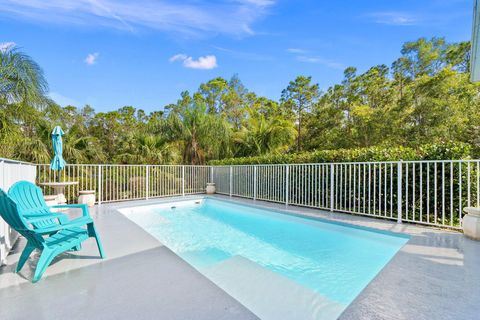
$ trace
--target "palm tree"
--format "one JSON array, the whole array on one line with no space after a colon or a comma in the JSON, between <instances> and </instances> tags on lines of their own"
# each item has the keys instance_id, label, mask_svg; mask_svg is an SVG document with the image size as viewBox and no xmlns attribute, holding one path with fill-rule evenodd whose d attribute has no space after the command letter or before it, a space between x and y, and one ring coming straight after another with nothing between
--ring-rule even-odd
<instances>
[{"instance_id":1,"label":"palm tree","mask_svg":"<svg viewBox=\"0 0 480 320\"><path fill-rule=\"evenodd\" d=\"M51 153L52 149L51 145L50 134L53 128L47 121L41 119L32 124L25 125L21 128L22 134L22 138L17 141L16 140L14 157L26 161L37 163L48 163L51 159Z\"/></svg>"},{"instance_id":2,"label":"palm tree","mask_svg":"<svg viewBox=\"0 0 480 320\"><path fill-rule=\"evenodd\" d=\"M16 148L17 143L24 137L22 131L15 120L12 114L13 110L8 106L2 109L0 101L0 157L9 158L15 158Z\"/></svg>"},{"instance_id":3,"label":"palm tree","mask_svg":"<svg viewBox=\"0 0 480 320\"><path fill-rule=\"evenodd\" d=\"M177 163L180 157L180 155L175 147L164 138L158 135L148 134L137 134L133 139L134 142L131 147L136 150L128 150L116 157L119 162L128 163L160 164L168 164Z\"/></svg>"},{"instance_id":4,"label":"palm tree","mask_svg":"<svg viewBox=\"0 0 480 320\"><path fill-rule=\"evenodd\" d=\"M39 115L32 111L32 107L41 105L46 101L45 94L47 90L47 83L43 75L41 68L28 56L14 48L0 49L0 155L4 157L18 158L24 160L39 161L43 161L48 158L48 149L41 138L31 139L27 137L28 133L24 125L26 120Z\"/></svg>"},{"instance_id":5,"label":"palm tree","mask_svg":"<svg viewBox=\"0 0 480 320\"><path fill-rule=\"evenodd\" d=\"M45 94L48 90L48 86L42 70L36 62L30 57L15 48L8 48L0 51L0 104L28 103L33 105L37 105L45 101Z\"/></svg>"},{"instance_id":6,"label":"palm tree","mask_svg":"<svg viewBox=\"0 0 480 320\"><path fill-rule=\"evenodd\" d=\"M256 112L251 109L248 110L249 116L247 121L242 127L234 136L234 141L237 151L237 155L244 156L252 156L284 152L293 144L297 135L294 123L280 116L271 116L266 119L264 114Z\"/></svg>"},{"instance_id":7,"label":"palm tree","mask_svg":"<svg viewBox=\"0 0 480 320\"><path fill-rule=\"evenodd\" d=\"M41 138L37 137L32 137L30 138L22 139L16 144L15 158L21 159L25 161L28 161L42 164L49 163L51 159L51 156L49 152L49 147Z\"/></svg>"},{"instance_id":8,"label":"palm tree","mask_svg":"<svg viewBox=\"0 0 480 320\"><path fill-rule=\"evenodd\" d=\"M191 103L182 110L171 112L164 123L164 131L171 140L180 142L183 150L183 163L195 165L205 164L207 159L215 159L228 153L228 145L230 134L230 129L224 119L215 115L208 113L205 105L193 100Z\"/></svg>"}]
</instances>

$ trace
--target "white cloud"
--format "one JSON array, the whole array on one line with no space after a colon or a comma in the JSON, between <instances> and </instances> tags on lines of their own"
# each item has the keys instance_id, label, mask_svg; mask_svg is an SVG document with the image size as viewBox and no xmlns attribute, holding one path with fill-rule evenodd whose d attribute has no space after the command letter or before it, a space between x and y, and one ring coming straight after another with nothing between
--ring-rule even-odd
<instances>
[{"instance_id":1,"label":"white cloud","mask_svg":"<svg viewBox=\"0 0 480 320\"><path fill-rule=\"evenodd\" d=\"M0 43L0 51L3 52L7 51L7 50L11 49L16 46L16 43L14 42L2 42L4 43Z\"/></svg>"},{"instance_id":2,"label":"white cloud","mask_svg":"<svg viewBox=\"0 0 480 320\"><path fill-rule=\"evenodd\" d=\"M288 47L287 52L292 53L300 54L302 53L306 53L307 51L303 49L297 48L289 48Z\"/></svg>"},{"instance_id":3,"label":"white cloud","mask_svg":"<svg viewBox=\"0 0 480 320\"><path fill-rule=\"evenodd\" d=\"M397 26L409 26L416 25L419 21L419 19L411 14L402 12L376 12L368 15L373 19L375 23L382 24Z\"/></svg>"},{"instance_id":4,"label":"white cloud","mask_svg":"<svg viewBox=\"0 0 480 320\"><path fill-rule=\"evenodd\" d=\"M311 56L299 55L301 56L297 56L297 60L301 62L309 63L320 64L333 69L337 69L341 70L346 69L344 65L338 62L320 57L318 56Z\"/></svg>"},{"instance_id":5,"label":"white cloud","mask_svg":"<svg viewBox=\"0 0 480 320\"><path fill-rule=\"evenodd\" d=\"M88 54L84 61L87 65L93 65L97 62L99 55L99 53L95 52L96 53L92 53Z\"/></svg>"},{"instance_id":6,"label":"white cloud","mask_svg":"<svg viewBox=\"0 0 480 320\"><path fill-rule=\"evenodd\" d=\"M253 4L260 6L266 6L274 4L275 1L271 0L243 0L243 2Z\"/></svg>"},{"instance_id":7,"label":"white cloud","mask_svg":"<svg viewBox=\"0 0 480 320\"><path fill-rule=\"evenodd\" d=\"M338 69L342 70L346 68L345 67L344 65L335 61L323 58L319 56L311 55L308 53L311 51L307 50L298 48L290 48L286 51L295 55L295 57L297 61L303 62L307 63L320 64L333 69Z\"/></svg>"},{"instance_id":8,"label":"white cloud","mask_svg":"<svg viewBox=\"0 0 480 320\"><path fill-rule=\"evenodd\" d=\"M264 54L251 52L235 50L230 49L213 45L212 47L217 50L228 54L236 58L241 59L257 61L265 61L272 60L272 56Z\"/></svg>"},{"instance_id":9,"label":"white cloud","mask_svg":"<svg viewBox=\"0 0 480 320\"><path fill-rule=\"evenodd\" d=\"M168 60L171 62L179 61L179 60L183 61L187 59L189 57L185 54L177 54L173 56Z\"/></svg>"},{"instance_id":10,"label":"white cloud","mask_svg":"<svg viewBox=\"0 0 480 320\"><path fill-rule=\"evenodd\" d=\"M187 57L189 58L185 59L183 63L185 67L189 68L198 69L212 69L217 67L217 64L216 57L212 55L207 55L209 56L199 57L197 61L191 58L193 57Z\"/></svg>"},{"instance_id":11,"label":"white cloud","mask_svg":"<svg viewBox=\"0 0 480 320\"><path fill-rule=\"evenodd\" d=\"M298 61L312 63L319 63L320 61L321 60L317 57L300 56L298 56L297 59Z\"/></svg>"},{"instance_id":12,"label":"white cloud","mask_svg":"<svg viewBox=\"0 0 480 320\"><path fill-rule=\"evenodd\" d=\"M197 60L192 57L185 54L176 54L169 59L170 62L181 61L182 61L183 66L187 68L208 70L216 68L218 66L216 57L214 55L200 56Z\"/></svg>"},{"instance_id":13,"label":"white cloud","mask_svg":"<svg viewBox=\"0 0 480 320\"><path fill-rule=\"evenodd\" d=\"M202 37L219 33L235 35L253 34L252 26L258 19L266 15L270 7L275 4L275 0L221 0L209 2L198 1L154 0L140 0L136 1L122 0L0 0L0 15L7 18L18 18L41 23L86 26L90 27L100 26L132 31L143 28L147 28L180 33L191 36Z\"/></svg>"}]
</instances>

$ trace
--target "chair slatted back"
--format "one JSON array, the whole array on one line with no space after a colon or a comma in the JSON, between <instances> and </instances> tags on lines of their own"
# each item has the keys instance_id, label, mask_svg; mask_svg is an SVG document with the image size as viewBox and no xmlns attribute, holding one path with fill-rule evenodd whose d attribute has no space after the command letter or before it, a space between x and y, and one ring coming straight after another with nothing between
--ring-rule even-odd
<instances>
[{"instance_id":1,"label":"chair slatted back","mask_svg":"<svg viewBox=\"0 0 480 320\"><path fill-rule=\"evenodd\" d=\"M40 188L34 184L28 181L19 181L11 186L8 193L9 197L15 201L19 207L20 210L26 214L37 215L47 215L51 212L44 199L43 194ZM39 228L43 228L56 225L57 224L56 219L46 218L47 219L36 221L38 222L33 223L34 227Z\"/></svg>"}]
</instances>

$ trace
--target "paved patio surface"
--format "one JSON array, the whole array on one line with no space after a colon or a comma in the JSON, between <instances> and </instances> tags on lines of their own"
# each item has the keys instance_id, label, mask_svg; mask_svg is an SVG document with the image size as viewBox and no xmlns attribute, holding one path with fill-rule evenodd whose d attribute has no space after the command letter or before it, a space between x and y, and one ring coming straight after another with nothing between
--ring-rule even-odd
<instances>
[{"instance_id":1,"label":"paved patio surface","mask_svg":"<svg viewBox=\"0 0 480 320\"><path fill-rule=\"evenodd\" d=\"M9 255L6 266L0 267L0 319L171 319L258 319L255 315L215 285L151 236L122 215L114 210L112 205L103 205L92 212L98 230L101 236L107 258L103 260L99 258L94 239L90 239L85 242L81 251L63 254L48 268L41 281L35 284L28 282L32 277L38 254L29 260L20 274L13 273L20 253L24 246L24 239L20 239L15 248L14 253Z\"/></svg>"},{"instance_id":2,"label":"paved patio surface","mask_svg":"<svg viewBox=\"0 0 480 320\"><path fill-rule=\"evenodd\" d=\"M0 267L0 319L22 319L32 317L39 319L154 319L255 319L256 316L132 222L115 210L120 207L150 204L165 200L151 200L102 205L91 211L103 240L108 259L99 259L94 240L90 239L85 244L82 251L64 254L49 267L42 280L34 285L29 283L38 255L31 258L20 274L13 273L19 254L24 245L22 238L7 261L7 266ZM409 234L411 239L344 312L339 319L479 319L480 293L480 243L467 239L460 233L370 218L303 208L288 207L287 212L329 219L367 227ZM255 204L279 210L286 209L283 205L259 202ZM249 200L235 198L231 200L249 204L255 203Z\"/></svg>"}]
</instances>

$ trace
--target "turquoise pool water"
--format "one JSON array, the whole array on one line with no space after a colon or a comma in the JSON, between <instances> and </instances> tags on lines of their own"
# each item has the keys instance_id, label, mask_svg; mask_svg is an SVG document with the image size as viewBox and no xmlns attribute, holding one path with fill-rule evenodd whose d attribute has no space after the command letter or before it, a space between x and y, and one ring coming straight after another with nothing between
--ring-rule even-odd
<instances>
[{"instance_id":1,"label":"turquoise pool water","mask_svg":"<svg viewBox=\"0 0 480 320\"><path fill-rule=\"evenodd\" d=\"M195 201L185 201L161 205L123 210L125 215L155 237L182 258L262 318L273 319L281 314L283 318L335 319L407 241L409 237L314 219L303 218L260 208L207 198ZM270 305L276 301L280 306Z\"/></svg>"}]
</instances>

